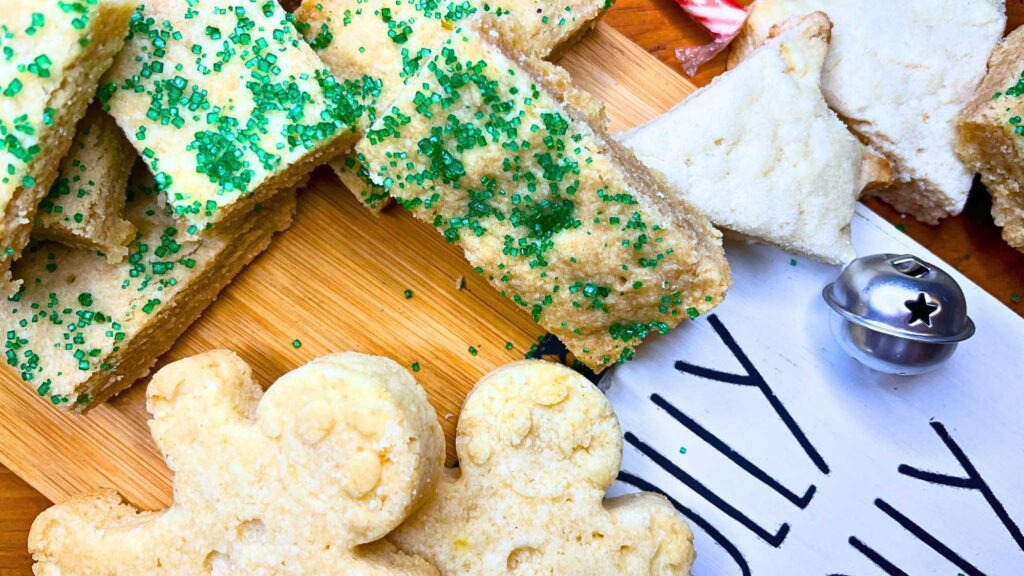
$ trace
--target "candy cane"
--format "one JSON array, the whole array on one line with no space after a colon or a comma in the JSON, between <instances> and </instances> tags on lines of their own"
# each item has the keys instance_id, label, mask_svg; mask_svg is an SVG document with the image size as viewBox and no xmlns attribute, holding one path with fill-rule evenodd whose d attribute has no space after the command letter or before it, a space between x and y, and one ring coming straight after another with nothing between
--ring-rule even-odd
<instances>
[{"instance_id":1,"label":"candy cane","mask_svg":"<svg viewBox=\"0 0 1024 576\"><path fill-rule=\"evenodd\" d=\"M733 0L675 0L679 5L695 20L707 29L715 39L712 43L701 46L681 48L676 51L677 57L681 62L686 73L691 77L695 75L699 67L723 51L739 32L747 16L747 9Z\"/></svg>"}]
</instances>

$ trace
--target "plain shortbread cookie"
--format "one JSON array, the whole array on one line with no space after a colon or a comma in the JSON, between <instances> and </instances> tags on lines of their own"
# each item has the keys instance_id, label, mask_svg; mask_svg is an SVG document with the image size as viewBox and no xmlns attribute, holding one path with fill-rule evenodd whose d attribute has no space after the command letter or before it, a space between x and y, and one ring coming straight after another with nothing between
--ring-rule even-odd
<instances>
[{"instance_id":1,"label":"plain shortbread cookie","mask_svg":"<svg viewBox=\"0 0 1024 576\"><path fill-rule=\"evenodd\" d=\"M406 370L390 360L350 353L323 357L284 376L264 394L245 362L231 352L215 351L170 364L155 376L147 392L152 434L174 472L174 505L162 512L139 512L110 490L82 496L44 511L33 523L28 542L39 576L73 575L327 574L408 576L437 574L424 560L399 552L386 542L377 542L413 512L438 478L443 463L444 436L425 393Z\"/></svg>"},{"instance_id":2,"label":"plain shortbread cookie","mask_svg":"<svg viewBox=\"0 0 1024 576\"><path fill-rule=\"evenodd\" d=\"M532 361L508 365L483 378L471 391L460 416L456 443L461 466L443 476L432 499L388 538L402 550L428 559L445 575L667 576L688 574L695 558L690 529L668 500L658 494L640 493L603 501L605 492L618 475L622 454L622 432L608 399L584 377L561 365Z\"/></svg>"}]
</instances>

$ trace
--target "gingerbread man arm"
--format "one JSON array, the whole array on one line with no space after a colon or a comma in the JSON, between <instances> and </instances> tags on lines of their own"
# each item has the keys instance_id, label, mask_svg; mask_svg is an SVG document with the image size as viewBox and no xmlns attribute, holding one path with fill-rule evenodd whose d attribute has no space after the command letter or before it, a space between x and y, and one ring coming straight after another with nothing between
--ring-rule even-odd
<instances>
[{"instance_id":1,"label":"gingerbread man arm","mask_svg":"<svg viewBox=\"0 0 1024 576\"><path fill-rule=\"evenodd\" d=\"M283 377L264 396L246 364L232 353L220 351L194 357L168 366L155 376L148 392L152 433L175 471L175 504L165 512L140 513L109 491L75 499L44 512L34 523L28 546L37 561L37 574L146 574L252 573L257 572L295 574L332 573L344 565L346 575L436 574L425 562L378 541L416 509L439 475L443 459L443 435L425 394L409 373L390 360L354 354L329 355Z\"/></svg>"},{"instance_id":2,"label":"gingerbread man arm","mask_svg":"<svg viewBox=\"0 0 1024 576\"><path fill-rule=\"evenodd\" d=\"M461 471L443 477L436 495L414 516L389 537L401 549L427 558L444 574L549 574L590 576L688 574L693 560L692 535L682 518L666 499L650 493L604 501L605 492L617 475L621 463L622 431L607 399L585 378L563 366L540 362L524 362L502 368L481 380L468 397L458 425L457 445Z\"/></svg>"}]
</instances>

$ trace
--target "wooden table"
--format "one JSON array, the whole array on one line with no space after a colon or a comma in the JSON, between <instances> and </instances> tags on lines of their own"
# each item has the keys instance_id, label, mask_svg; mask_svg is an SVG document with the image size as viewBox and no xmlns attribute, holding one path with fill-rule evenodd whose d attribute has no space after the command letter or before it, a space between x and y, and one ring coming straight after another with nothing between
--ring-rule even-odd
<instances>
[{"instance_id":1,"label":"wooden table","mask_svg":"<svg viewBox=\"0 0 1024 576\"><path fill-rule=\"evenodd\" d=\"M1024 316L1024 303L1019 295L1024 295L1024 255L1011 249L1002 242L999 231L991 221L989 200L982 192L972 196L964 215L947 220L937 227L924 226L911 219L905 219L881 203L869 202L871 207L980 285ZM707 42L707 37L699 27L687 18L672 0L619 0L606 19L610 24L668 64L678 69L673 52L679 46ZM25 550L28 530L34 517L50 504L47 500L7 470L0 466L0 576L29 573L30 559ZM695 80L699 84L706 84L725 67L721 57L702 69ZM1008 0L1011 30L1024 21L1024 1Z\"/></svg>"}]
</instances>

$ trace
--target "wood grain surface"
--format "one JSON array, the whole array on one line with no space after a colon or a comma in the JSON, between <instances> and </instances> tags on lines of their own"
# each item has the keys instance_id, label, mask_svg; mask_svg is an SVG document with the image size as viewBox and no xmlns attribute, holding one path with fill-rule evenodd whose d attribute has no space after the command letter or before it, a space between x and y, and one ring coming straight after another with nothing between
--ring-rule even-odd
<instances>
[{"instance_id":1,"label":"wood grain surface","mask_svg":"<svg viewBox=\"0 0 1024 576\"><path fill-rule=\"evenodd\" d=\"M253 364L264 383L318 355L343 348L388 355L408 365L417 360L423 367L418 377L428 389L450 437L461 397L489 368L520 357L542 332L528 317L494 292L464 264L457 250L443 243L435 232L395 210L376 220L360 209L326 170L319 170L303 196L296 226L276 241L272 249L245 272L163 361L168 361L212 347L231 346ZM99 484L117 487L136 503L150 508L167 504L170 480L144 425L142 385L84 418L64 417L27 395L9 393L14 382L5 381L0 388L0 412L27 411L38 415L27 426L0 419L0 438L7 456L19 445L22 458L4 460L55 500ZM690 93L692 85L680 77L673 53L676 47L706 42L707 36L681 13L673 0L619 0L605 22L641 46L637 48L604 26L563 60L582 86L596 90L608 103L614 126L625 127L647 120ZM1012 295L1024 293L1024 257L1001 243L983 194L975 193L965 214L935 227L922 226L875 203L872 207L1022 314L1024 303L1012 303ZM0 467L0 575L29 573L25 542L31 521L50 501L7 470ZM724 64L721 58L705 67L693 82L701 86L720 72ZM1024 20L1024 7L1019 0L1010 0L1011 28ZM462 275L468 284L457 292L455 282ZM120 455L111 467L107 454L112 451ZM645 50L672 67L660 66ZM414 291L413 299L404 298L406 288ZM291 347L294 339L303 341L300 349ZM513 342L513 351L504 350L506 341ZM467 351L471 345L480 352L474 356Z\"/></svg>"}]
</instances>

